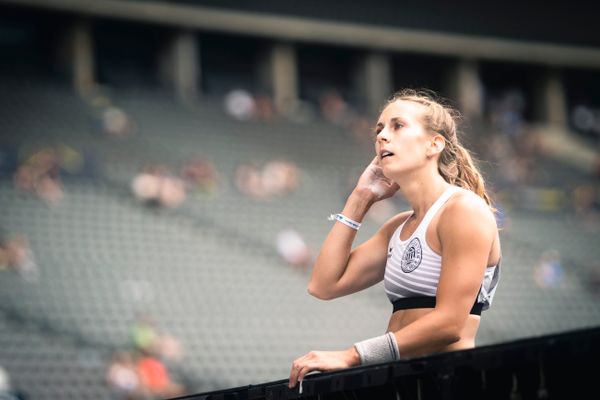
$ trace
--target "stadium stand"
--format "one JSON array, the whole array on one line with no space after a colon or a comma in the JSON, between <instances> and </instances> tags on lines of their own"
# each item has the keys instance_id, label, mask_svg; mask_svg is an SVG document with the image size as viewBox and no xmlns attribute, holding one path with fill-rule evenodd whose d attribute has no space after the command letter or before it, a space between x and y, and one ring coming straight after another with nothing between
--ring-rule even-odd
<instances>
[{"instance_id":1,"label":"stadium stand","mask_svg":"<svg viewBox=\"0 0 600 400\"><path fill-rule=\"evenodd\" d=\"M203 99L194 110L184 107L159 91L141 88L134 91L111 90L110 98L136 120L138 130L134 136L116 139L98 135L90 130L89 105L66 88L43 81L10 87L2 96L2 122L18 145L69 145L97 162L90 174L63 176L65 199L53 206L15 188L8 178L0 186L1 226L5 231L27 233L40 271L39 281L33 284L6 273L0 281L1 310L74 338L83 338L94 352L105 352L128 343L131 326L139 312L150 313L160 328L181 340L185 359L173 363L172 369L197 392L272 380L286 375L292 358L312 348L335 348L382 332L390 307L379 285L359 295L326 303L309 298L305 291L307 271L290 269L277 255L273 240L279 230L291 225L303 233L311 246L317 246L330 226L325 214L340 207L346 188L344 180L360 159L368 162L371 150L352 142L341 129L320 121L302 125L281 121L270 123L235 121L225 113L218 99ZM592 244L599 233L583 234L579 217L566 213L528 213L517 209L506 211L512 222L504 234L503 284L493 308L484 317L479 336L482 345L597 325L600 319L596 295L585 288L586 266L599 254ZM173 211L141 206L134 198L129 187L134 176L149 160L176 167L198 153L209 155L225 179L212 195L195 194ZM297 193L266 201L249 199L237 191L231 181L237 164L249 154L262 162L274 155L288 157L300 166L303 176ZM563 254L564 274L561 285L541 288L535 281L535 266L550 242ZM28 380L37 380L35 370L55 369L50 356L47 364L35 364L34 372L21 372L29 366L6 363L6 368L28 389ZM67 390L89 397L106 390L77 383ZM61 387L65 381L48 378L43 385ZM373 232L377 224L368 221L363 236ZM557 236L535 237L538 231Z\"/></svg>"},{"instance_id":2,"label":"stadium stand","mask_svg":"<svg viewBox=\"0 0 600 400\"><path fill-rule=\"evenodd\" d=\"M307 351L340 349L384 332L391 308L381 284L354 295L323 303L306 293L311 261L331 226L328 216L340 210L358 175L374 155L367 133L374 108L391 87L427 85L470 109L464 139L475 152L497 203L503 251L501 282L492 307L482 318L476 349L386 365L311 376L305 381L308 398L331 392L334 399L375 395L425 399L420 386L425 381L435 398L453 398L448 390L435 393L451 376L458 377L456 390L481 389L475 398L542 398L538 359L549 361L548 386L552 398L566 397L585 360L595 356L600 318L600 224L597 158L599 36L565 29L571 23L560 6L517 5L522 12L482 13L477 1L451 6L431 20L429 7L414 1L398 19L395 12L365 12L364 3L308 2L297 4L200 0L146 1L0 0L0 399L7 375L20 400L69 398L151 400L187 395L191 398L296 398L300 395L285 388L291 361ZM409 207L398 195L370 213L357 236L357 244L369 238L388 217ZM510 85L517 85L523 114L488 115ZM539 137L562 130L552 150L567 142L587 143L557 157ZM249 95L270 94L262 99L263 115L251 117ZM572 12L596 30L586 5ZM170 391L152 392L150 380L172 383ZM149 371L145 382L126 368L139 368L143 360ZM578 108L589 119L575 125L567 113ZM265 185L286 181L290 184L264 197ZM187 173L208 181L189 185L182 171L191 166ZM322 104L324 89L331 90L329 109ZM487 367L495 371L487 389L484 377ZM240 185L258 179L259 190ZM232 101L247 107L232 114ZM169 186L156 190L157 175ZM561 19L551 25L541 17ZM281 103L286 96L299 102Z\"/></svg>"}]
</instances>

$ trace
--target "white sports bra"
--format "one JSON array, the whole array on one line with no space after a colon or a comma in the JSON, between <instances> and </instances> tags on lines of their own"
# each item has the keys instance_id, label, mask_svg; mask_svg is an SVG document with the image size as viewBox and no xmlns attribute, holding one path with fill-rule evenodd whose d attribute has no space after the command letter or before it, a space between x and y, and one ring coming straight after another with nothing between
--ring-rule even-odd
<instances>
[{"instance_id":1,"label":"white sports bra","mask_svg":"<svg viewBox=\"0 0 600 400\"><path fill-rule=\"evenodd\" d=\"M428 210L414 233L406 241L400 240L400 234L406 221L399 226L390 239L388 249L388 258L384 278L384 286L389 299L393 305L393 311L417 308L435 308L437 288L441 269L441 256L434 252L428 245L426 239L426 234L430 221L451 196L460 189L455 186L450 186L434 203ZM470 313L480 315L482 310L488 309L492 302L500 276L500 260L496 266L486 268L484 278L479 292Z\"/></svg>"}]
</instances>

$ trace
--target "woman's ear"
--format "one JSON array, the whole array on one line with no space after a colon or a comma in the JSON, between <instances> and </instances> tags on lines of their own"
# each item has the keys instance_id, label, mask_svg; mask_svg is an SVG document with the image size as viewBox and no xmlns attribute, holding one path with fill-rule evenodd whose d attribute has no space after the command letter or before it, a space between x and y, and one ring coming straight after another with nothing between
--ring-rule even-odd
<instances>
[{"instance_id":1,"label":"woman's ear","mask_svg":"<svg viewBox=\"0 0 600 400\"><path fill-rule=\"evenodd\" d=\"M440 134L435 134L437 135L433 136L429 142L429 145L427 151L427 157L432 157L437 154L439 154L444 150L446 142L445 138Z\"/></svg>"}]
</instances>

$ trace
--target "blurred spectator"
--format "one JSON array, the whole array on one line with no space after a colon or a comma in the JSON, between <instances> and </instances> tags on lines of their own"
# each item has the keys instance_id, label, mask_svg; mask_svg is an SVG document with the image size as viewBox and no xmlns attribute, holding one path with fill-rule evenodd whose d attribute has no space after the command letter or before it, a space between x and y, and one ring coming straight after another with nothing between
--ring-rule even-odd
<instances>
[{"instance_id":1,"label":"blurred spectator","mask_svg":"<svg viewBox=\"0 0 600 400\"><path fill-rule=\"evenodd\" d=\"M173 381L163 360L179 361L182 357L181 346L180 342L172 336L159 331L153 318L147 314L140 314L137 318L131 329L131 338L134 351L137 356L135 363L135 369L139 378L140 390L146 398L155 399L160 399L182 395L184 391L183 386Z\"/></svg>"},{"instance_id":2,"label":"blurred spectator","mask_svg":"<svg viewBox=\"0 0 600 400\"><path fill-rule=\"evenodd\" d=\"M214 192L218 182L218 175L214 164L208 160L197 157L184 164L181 170L181 176L186 186L186 191L199 191L200 193L207 194Z\"/></svg>"},{"instance_id":3,"label":"blurred spectator","mask_svg":"<svg viewBox=\"0 0 600 400\"><path fill-rule=\"evenodd\" d=\"M161 399L170 398L183 395L186 392L184 386L172 380L169 372L165 364L158 358L150 354L142 352L138 358L137 363L137 371L144 394L152 399Z\"/></svg>"},{"instance_id":4,"label":"blurred spectator","mask_svg":"<svg viewBox=\"0 0 600 400\"><path fill-rule=\"evenodd\" d=\"M544 252L541 256L534 270L534 279L538 286L542 288L553 288L564 287L565 281L565 276L563 267L561 263L560 253L556 250L552 249Z\"/></svg>"},{"instance_id":5,"label":"blurred spectator","mask_svg":"<svg viewBox=\"0 0 600 400\"><path fill-rule=\"evenodd\" d=\"M581 132L585 132L592 131L595 127L596 124L594 112L591 107L589 107L586 105L581 104L573 107L571 118L573 125L575 129Z\"/></svg>"},{"instance_id":6,"label":"blurred spectator","mask_svg":"<svg viewBox=\"0 0 600 400\"><path fill-rule=\"evenodd\" d=\"M502 201L499 200L497 195L492 195L495 200L494 205L497 211L495 216L499 230L506 231L510 231L512 228L512 220L507 210L504 206Z\"/></svg>"},{"instance_id":7,"label":"blurred spectator","mask_svg":"<svg viewBox=\"0 0 600 400\"><path fill-rule=\"evenodd\" d=\"M61 169L68 172L73 175L77 175L83 170L84 166L84 158L82 154L78 150L73 147L63 144L58 145L56 150L58 162Z\"/></svg>"},{"instance_id":8,"label":"blurred spectator","mask_svg":"<svg viewBox=\"0 0 600 400\"><path fill-rule=\"evenodd\" d=\"M163 358L170 361L181 361L184 355L182 345L180 341L175 337L167 333L163 333L159 335L157 343L157 351L161 356Z\"/></svg>"},{"instance_id":9,"label":"blurred spectator","mask_svg":"<svg viewBox=\"0 0 600 400\"><path fill-rule=\"evenodd\" d=\"M273 120L276 116L276 110L272 100L270 96L263 94L255 96L256 114L256 118L261 121L265 122L269 122Z\"/></svg>"},{"instance_id":10,"label":"blurred spectator","mask_svg":"<svg viewBox=\"0 0 600 400\"><path fill-rule=\"evenodd\" d=\"M577 104L572 110L570 118L572 125L576 132L582 133L593 139L598 144L600 144L600 107L595 107L588 104Z\"/></svg>"},{"instance_id":11,"label":"blurred spectator","mask_svg":"<svg viewBox=\"0 0 600 400\"><path fill-rule=\"evenodd\" d=\"M524 114L526 106L525 97L520 89L516 88L512 88L505 91L498 97L490 99L490 109L489 116L492 126L499 130L499 132L511 138L515 138L519 136L523 133L524 123Z\"/></svg>"},{"instance_id":12,"label":"blurred spectator","mask_svg":"<svg viewBox=\"0 0 600 400\"><path fill-rule=\"evenodd\" d=\"M268 161L262 170L261 177L263 189L267 194L269 196L281 196L291 193L297 189L299 181L299 171L296 165L288 161L281 159Z\"/></svg>"},{"instance_id":13,"label":"blurred spectator","mask_svg":"<svg viewBox=\"0 0 600 400\"><path fill-rule=\"evenodd\" d=\"M299 185L300 169L293 163L283 159L276 159L266 162L261 168L255 163L242 163L236 168L235 175L235 185L240 192L255 199L264 200L286 195L295 191Z\"/></svg>"},{"instance_id":14,"label":"blurred spectator","mask_svg":"<svg viewBox=\"0 0 600 400\"><path fill-rule=\"evenodd\" d=\"M131 353L124 350L119 350L114 352L106 374L106 379L109 386L114 389L121 398L128 400L132 400L141 398L141 387L136 364L133 356Z\"/></svg>"},{"instance_id":15,"label":"blurred spectator","mask_svg":"<svg viewBox=\"0 0 600 400\"><path fill-rule=\"evenodd\" d=\"M144 168L132 181L131 188L136 199L144 204L152 206L158 206L168 208L175 208L181 205L185 201L187 196L183 180L169 172L164 166L158 165L152 165Z\"/></svg>"},{"instance_id":16,"label":"blurred spectator","mask_svg":"<svg viewBox=\"0 0 600 400\"><path fill-rule=\"evenodd\" d=\"M356 144L372 146L374 137L373 132L374 124L371 118L357 108L346 102L336 89L329 89L321 94L318 101L319 109L322 118L334 125L343 128Z\"/></svg>"},{"instance_id":17,"label":"blurred spectator","mask_svg":"<svg viewBox=\"0 0 600 400\"><path fill-rule=\"evenodd\" d=\"M322 116L328 121L336 125L343 125L346 121L347 114L349 111L349 107L337 90L331 89L321 94L319 98L319 105Z\"/></svg>"},{"instance_id":18,"label":"blurred spectator","mask_svg":"<svg viewBox=\"0 0 600 400\"><path fill-rule=\"evenodd\" d=\"M131 329L131 339L134 350L153 355L172 361L177 361L181 360L183 356L182 347L180 341L171 335L163 332L159 332L152 317L146 314L141 314L136 320Z\"/></svg>"},{"instance_id":19,"label":"blurred spectator","mask_svg":"<svg viewBox=\"0 0 600 400\"><path fill-rule=\"evenodd\" d=\"M144 351L140 351L133 353L123 350L118 350L113 353L112 358L108 366L106 374L106 382L117 394L121 398L125 400L158 400L183 395L185 391L184 386L174 381L171 377L168 369L164 362L161 361L160 357Z\"/></svg>"},{"instance_id":20,"label":"blurred spectator","mask_svg":"<svg viewBox=\"0 0 600 400\"><path fill-rule=\"evenodd\" d=\"M236 119L244 121L254 119L257 111L256 103L252 95L247 91L243 89L235 89L226 94L224 101L224 106L227 113Z\"/></svg>"},{"instance_id":21,"label":"blurred spectator","mask_svg":"<svg viewBox=\"0 0 600 400\"><path fill-rule=\"evenodd\" d=\"M288 228L279 232L276 239L276 247L279 254L285 261L285 262L294 267L302 268L306 268L310 266L312 262L312 255L309 247L300 233L294 229Z\"/></svg>"},{"instance_id":22,"label":"blurred spectator","mask_svg":"<svg viewBox=\"0 0 600 400\"><path fill-rule=\"evenodd\" d=\"M133 348L138 351L143 351L153 353L157 353L157 343L159 335L156 328L154 320L148 314L141 314L136 319L136 320L132 326L130 332Z\"/></svg>"},{"instance_id":23,"label":"blurred spectator","mask_svg":"<svg viewBox=\"0 0 600 400\"><path fill-rule=\"evenodd\" d=\"M600 264L598 264L592 267L588 277L585 282L588 282L588 287L591 293L596 296L600 296Z\"/></svg>"},{"instance_id":24,"label":"blurred spectator","mask_svg":"<svg viewBox=\"0 0 600 400\"><path fill-rule=\"evenodd\" d=\"M104 132L109 136L119 138L129 136L135 133L136 129L135 123L123 109L113 106L109 106L103 110L103 120L102 120Z\"/></svg>"},{"instance_id":25,"label":"blurred spectator","mask_svg":"<svg viewBox=\"0 0 600 400\"><path fill-rule=\"evenodd\" d=\"M496 180L500 187L512 187L526 184L530 179L534 170L532 167L535 159L535 155L531 149L529 136L525 135L518 139L511 140L508 136L497 133L493 133L485 137L485 144L481 145L485 152L484 157L491 164L500 167L495 170L496 174Z\"/></svg>"},{"instance_id":26,"label":"blurred spectator","mask_svg":"<svg viewBox=\"0 0 600 400\"><path fill-rule=\"evenodd\" d=\"M575 211L579 213L587 213L594 212L598 206L596 195L596 189L591 185L579 185L572 191L572 200L573 206Z\"/></svg>"},{"instance_id":27,"label":"blurred spectator","mask_svg":"<svg viewBox=\"0 0 600 400\"><path fill-rule=\"evenodd\" d=\"M34 259L33 253L30 247L28 239L25 235L17 235L9 239L4 239L0 238L0 269L8 269L16 272L26 281L32 283L38 282L40 273L37 265Z\"/></svg>"},{"instance_id":28,"label":"blurred spectator","mask_svg":"<svg viewBox=\"0 0 600 400\"><path fill-rule=\"evenodd\" d=\"M121 138L134 135L137 131L137 125L134 119L123 109L113 104L109 96L103 93L99 92L90 96L87 100L91 108L91 119L95 130L106 136L114 138Z\"/></svg>"},{"instance_id":29,"label":"blurred spectator","mask_svg":"<svg viewBox=\"0 0 600 400\"><path fill-rule=\"evenodd\" d=\"M363 145L372 145L374 137L373 132L373 125L370 120L366 117L358 114L349 120L349 130L353 138L358 144Z\"/></svg>"},{"instance_id":30,"label":"blurred spectator","mask_svg":"<svg viewBox=\"0 0 600 400\"><path fill-rule=\"evenodd\" d=\"M7 371L0 365L0 400L24 400L27 398L24 394L13 389L11 384L10 377Z\"/></svg>"},{"instance_id":31,"label":"blurred spectator","mask_svg":"<svg viewBox=\"0 0 600 400\"><path fill-rule=\"evenodd\" d=\"M33 193L50 205L54 205L60 202L64 196L63 187L60 177L60 169L59 160L57 154L53 148L47 147L38 151L21 163L13 178L14 185L19 190Z\"/></svg>"}]
</instances>

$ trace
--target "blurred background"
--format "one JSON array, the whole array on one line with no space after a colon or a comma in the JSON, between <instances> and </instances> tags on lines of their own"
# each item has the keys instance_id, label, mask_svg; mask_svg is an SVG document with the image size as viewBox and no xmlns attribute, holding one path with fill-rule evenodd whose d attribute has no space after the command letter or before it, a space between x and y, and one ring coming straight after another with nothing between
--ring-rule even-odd
<instances>
[{"instance_id":1,"label":"blurred background","mask_svg":"<svg viewBox=\"0 0 600 400\"><path fill-rule=\"evenodd\" d=\"M416 2L176 0L0 0L0 399L157 399L285 379L293 359L311 350L336 350L385 331L391 308L381 284L352 296L323 303L305 293L312 262L332 223L327 217L341 209L359 174L373 157L371 129L384 102L395 90L407 87L432 89L449 100L464 113L463 142L474 152L496 202L503 249L503 276L492 308L483 316L477 345L488 345L600 325L600 30L590 3L557 2L547 3ZM398 196L376 205L365 220L356 243L366 240L386 219L409 206Z\"/></svg>"}]
</instances>

